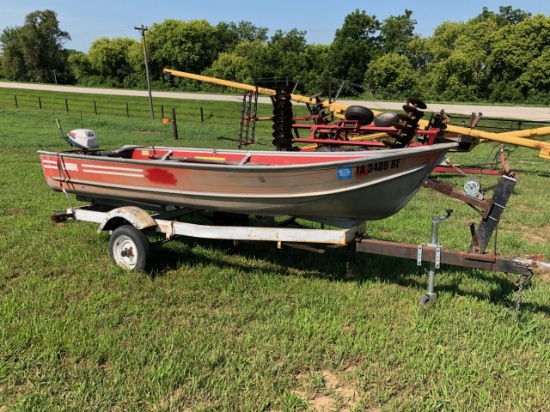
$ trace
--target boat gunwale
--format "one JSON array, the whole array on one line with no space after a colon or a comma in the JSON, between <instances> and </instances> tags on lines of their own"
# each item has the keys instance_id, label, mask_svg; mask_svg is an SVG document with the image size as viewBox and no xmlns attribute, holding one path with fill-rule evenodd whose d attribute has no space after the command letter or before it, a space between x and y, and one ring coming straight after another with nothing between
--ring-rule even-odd
<instances>
[{"instance_id":1,"label":"boat gunwale","mask_svg":"<svg viewBox=\"0 0 550 412\"><path fill-rule=\"evenodd\" d=\"M384 160L391 160L397 158L407 158L423 154L431 154L437 152L447 152L451 147L456 147L458 143L442 143L436 145L411 147L403 149L392 149L372 151L365 151L366 157L357 151L349 152L300 152L256 151L200 149L184 147L154 146L124 146L116 150L121 151L126 149L161 150L188 150L211 155L238 154L249 157L255 155L264 156L291 157L306 157L315 156L319 158L327 157L332 159L336 156L350 157L350 159L320 161L316 162L282 165L254 164L218 164L198 161L194 163L177 160L171 160L153 159L147 160L118 157L109 157L108 155L115 152L104 152L100 155L88 154L75 151L66 151L58 152L39 150L37 154L46 156L77 159L87 159L110 163L133 165L144 165L207 170L256 171L267 171L278 172L286 170L298 171L303 169L312 171L329 168L348 167Z\"/></svg>"}]
</instances>

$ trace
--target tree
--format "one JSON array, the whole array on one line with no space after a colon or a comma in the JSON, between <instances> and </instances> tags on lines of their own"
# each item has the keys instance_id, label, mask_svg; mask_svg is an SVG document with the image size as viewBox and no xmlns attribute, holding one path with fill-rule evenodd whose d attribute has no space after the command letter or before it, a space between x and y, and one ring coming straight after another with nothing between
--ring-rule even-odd
<instances>
[{"instance_id":1,"label":"tree","mask_svg":"<svg viewBox=\"0 0 550 412\"><path fill-rule=\"evenodd\" d=\"M5 29L0 37L0 41L2 45L2 68L4 77L10 80L28 80L27 75L27 69L25 63L25 58L23 48L21 44L20 36L21 28L15 28L9 27Z\"/></svg>"},{"instance_id":2,"label":"tree","mask_svg":"<svg viewBox=\"0 0 550 412\"><path fill-rule=\"evenodd\" d=\"M88 55L90 66L92 73L103 77L108 80L114 80L114 85L122 85L124 79L133 73L134 71L130 61L130 50L133 46L139 49L139 42L133 39L125 37L121 37L110 39L105 37L94 41L91 46Z\"/></svg>"},{"instance_id":3,"label":"tree","mask_svg":"<svg viewBox=\"0 0 550 412\"><path fill-rule=\"evenodd\" d=\"M330 46L329 57L329 71L332 76L349 81L354 84L359 88L364 78L364 74L370 62L375 58L381 54L381 50L380 39L378 35L380 28L380 23L375 16L368 16L365 11L358 10L346 16L344 23L341 29L337 29L335 35L333 42Z\"/></svg>"},{"instance_id":4,"label":"tree","mask_svg":"<svg viewBox=\"0 0 550 412\"><path fill-rule=\"evenodd\" d=\"M56 13L50 10L32 12L26 16L24 25L20 27L6 28L0 36L0 46L2 50L2 64L6 77L11 80L46 82L64 82L70 77L67 68L67 52L63 47L63 43L71 38L68 33L60 29Z\"/></svg>"},{"instance_id":5,"label":"tree","mask_svg":"<svg viewBox=\"0 0 550 412\"><path fill-rule=\"evenodd\" d=\"M517 24L530 17L531 17L531 13L525 12L519 9L514 9L510 6L500 6L498 14L493 12L489 11L487 7L483 7L482 13L469 21L474 22L479 22L484 21L489 19L493 19L497 21L500 28L509 24Z\"/></svg>"},{"instance_id":6,"label":"tree","mask_svg":"<svg viewBox=\"0 0 550 412\"><path fill-rule=\"evenodd\" d=\"M416 20L411 19L412 11L405 8L405 14L397 16L390 16L382 23L380 31L380 42L384 55L375 58L370 62L365 75L365 85L380 96L394 98L394 96L406 97L420 94L417 90L418 80L418 68L426 66L422 47L424 43L420 37L414 34L414 28L416 24Z\"/></svg>"},{"instance_id":7,"label":"tree","mask_svg":"<svg viewBox=\"0 0 550 412\"><path fill-rule=\"evenodd\" d=\"M425 88L432 97L452 100L469 100L488 99L490 94L489 87L492 74L490 69L489 62L493 49L495 33L500 30L502 20L499 16L484 9L483 13L465 23L446 22L436 28L434 35L428 43L429 57L427 67L427 73L423 80Z\"/></svg>"},{"instance_id":8,"label":"tree","mask_svg":"<svg viewBox=\"0 0 550 412\"><path fill-rule=\"evenodd\" d=\"M397 53L389 53L373 60L366 72L364 81L365 85L374 92L374 94L383 98L404 98L412 96L420 97L420 93L417 88L418 80L417 72L412 66L406 57Z\"/></svg>"},{"instance_id":9,"label":"tree","mask_svg":"<svg viewBox=\"0 0 550 412\"><path fill-rule=\"evenodd\" d=\"M328 56L328 45L306 45L303 33L293 30L287 33L279 32L272 37L269 44L263 43L258 40L252 42L246 41L240 42L232 52L220 54L219 58L203 74L213 77L249 84L254 84L259 81L261 86L273 87L272 81L274 78L283 79L287 77L293 82L297 82L297 91L312 94L326 89L327 85L325 69ZM279 67L279 71L271 69L274 65ZM293 48L296 53L284 52Z\"/></svg>"},{"instance_id":10,"label":"tree","mask_svg":"<svg viewBox=\"0 0 550 412\"><path fill-rule=\"evenodd\" d=\"M205 20L194 20L187 22L173 19L169 19L161 23L152 25L146 35L149 59L152 77L161 78L163 69L165 67L198 74L208 68L217 59L222 48L217 35L217 29Z\"/></svg>"},{"instance_id":11,"label":"tree","mask_svg":"<svg viewBox=\"0 0 550 412\"><path fill-rule=\"evenodd\" d=\"M217 37L220 42L220 52L230 52L241 42L247 42L251 43L256 41L263 42L267 42L268 38L267 34L268 32L268 28L258 27L247 21L240 21L239 23L229 22L230 23L220 22L216 27Z\"/></svg>"},{"instance_id":12,"label":"tree","mask_svg":"<svg viewBox=\"0 0 550 412\"><path fill-rule=\"evenodd\" d=\"M80 52L74 52L69 54L68 60L68 64L77 82L78 83L83 84L85 83L84 79L92 73L91 64L87 54Z\"/></svg>"},{"instance_id":13,"label":"tree","mask_svg":"<svg viewBox=\"0 0 550 412\"><path fill-rule=\"evenodd\" d=\"M450 56L451 52L456 49L458 38L466 31L466 24L462 22L456 22L446 21L435 28L433 36L429 40L428 45L429 63L435 63Z\"/></svg>"},{"instance_id":14,"label":"tree","mask_svg":"<svg viewBox=\"0 0 550 412\"><path fill-rule=\"evenodd\" d=\"M432 66L428 75L429 84L427 85L431 93L431 96L440 100L442 99L454 101L476 101L480 96L480 84L479 61L476 56L456 49L449 57L438 62Z\"/></svg>"},{"instance_id":15,"label":"tree","mask_svg":"<svg viewBox=\"0 0 550 412\"><path fill-rule=\"evenodd\" d=\"M381 36L381 46L386 53L391 53L406 54L407 46L414 36L414 28L416 24L416 20L411 19L412 11L407 9L406 9L404 15L394 16L388 17L383 23L380 30Z\"/></svg>"},{"instance_id":16,"label":"tree","mask_svg":"<svg viewBox=\"0 0 550 412\"><path fill-rule=\"evenodd\" d=\"M407 56L411 64L414 68L420 72L425 72L428 65L431 60L430 48L429 46L430 38L415 34L410 40L406 47L405 56Z\"/></svg>"},{"instance_id":17,"label":"tree","mask_svg":"<svg viewBox=\"0 0 550 412\"><path fill-rule=\"evenodd\" d=\"M207 69L203 72L204 75L221 79L243 83L252 84L254 81L250 70L250 66L248 57L248 53L252 47L261 46L259 42L253 43L245 42L241 42L233 52L225 52L220 54L217 60L213 63L211 67Z\"/></svg>"},{"instance_id":18,"label":"tree","mask_svg":"<svg viewBox=\"0 0 550 412\"><path fill-rule=\"evenodd\" d=\"M329 74L327 69L328 65L329 54L330 46L321 44L312 44L306 46L305 50L302 56L303 64L302 70L298 76L300 80L300 90L309 95L327 90Z\"/></svg>"},{"instance_id":19,"label":"tree","mask_svg":"<svg viewBox=\"0 0 550 412\"><path fill-rule=\"evenodd\" d=\"M288 32L277 30L267 43L258 47L254 47L248 54L249 67L252 77L256 80L268 80L288 78L295 81L304 68L303 54L306 48L305 32L293 29Z\"/></svg>"},{"instance_id":20,"label":"tree","mask_svg":"<svg viewBox=\"0 0 550 412\"><path fill-rule=\"evenodd\" d=\"M498 31L495 36L493 50L489 63L493 74L492 78L493 98L500 100L507 99L511 97L508 91L513 90L520 93L525 100L531 94L542 90L548 94L548 78L544 78L548 68L547 63L550 34L550 16L539 14L525 19L517 24L509 24Z\"/></svg>"}]
</instances>

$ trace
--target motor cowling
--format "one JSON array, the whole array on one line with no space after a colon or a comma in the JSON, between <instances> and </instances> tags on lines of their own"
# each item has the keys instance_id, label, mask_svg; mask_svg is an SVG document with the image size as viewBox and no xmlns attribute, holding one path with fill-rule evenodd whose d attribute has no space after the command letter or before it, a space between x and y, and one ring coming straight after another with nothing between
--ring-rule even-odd
<instances>
[{"instance_id":1,"label":"motor cowling","mask_svg":"<svg viewBox=\"0 0 550 412\"><path fill-rule=\"evenodd\" d=\"M97 137L94 131L87 129L77 129L70 131L67 135L67 142L72 146L80 149L87 150L100 148Z\"/></svg>"}]
</instances>

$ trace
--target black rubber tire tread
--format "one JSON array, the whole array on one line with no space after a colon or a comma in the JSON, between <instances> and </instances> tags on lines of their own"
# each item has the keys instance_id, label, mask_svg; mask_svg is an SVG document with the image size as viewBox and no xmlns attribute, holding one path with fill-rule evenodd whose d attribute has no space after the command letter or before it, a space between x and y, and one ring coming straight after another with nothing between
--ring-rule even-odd
<instances>
[{"instance_id":1,"label":"black rubber tire tread","mask_svg":"<svg viewBox=\"0 0 550 412\"><path fill-rule=\"evenodd\" d=\"M376 127L390 127L394 124L392 123L396 123L400 120L397 114L392 112L385 112L379 114L374 117L374 123Z\"/></svg>"},{"instance_id":2,"label":"black rubber tire tread","mask_svg":"<svg viewBox=\"0 0 550 412\"><path fill-rule=\"evenodd\" d=\"M345 111L345 116L346 120L353 120L358 121L359 125L364 126L371 124L374 118L373 112L369 109L363 106L357 105L353 105L348 107Z\"/></svg>"}]
</instances>

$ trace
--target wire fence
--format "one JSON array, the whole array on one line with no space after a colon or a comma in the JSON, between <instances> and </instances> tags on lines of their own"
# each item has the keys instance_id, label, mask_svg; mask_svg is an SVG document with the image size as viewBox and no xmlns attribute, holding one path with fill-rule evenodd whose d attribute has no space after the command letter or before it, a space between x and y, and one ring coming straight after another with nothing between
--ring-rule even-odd
<instances>
[{"instance_id":1,"label":"wire fence","mask_svg":"<svg viewBox=\"0 0 550 412\"><path fill-rule=\"evenodd\" d=\"M93 95L76 95L72 97L61 97L56 94L35 95L29 92L20 94L0 93L0 107L9 108L16 108L36 110L49 110L84 115L106 115L145 119L151 117L151 110L147 98L134 96L102 96L96 99ZM546 126L550 125L550 122L512 119L492 118L483 117L478 113L479 118L475 119L476 113L469 116L454 114L450 115L450 124L466 127L476 127L484 130L497 132L528 129ZM176 115L176 110L179 118L203 123L213 117L213 112L201 106L192 106L177 101L166 104L153 104L154 118L166 122L171 121ZM228 120L237 118L241 116L241 103L234 104L234 109L222 116L228 116ZM220 117L219 111L216 115Z\"/></svg>"},{"instance_id":2,"label":"wire fence","mask_svg":"<svg viewBox=\"0 0 550 412\"><path fill-rule=\"evenodd\" d=\"M63 111L67 113L77 113L98 115L105 114L117 116L134 117L146 117L151 116L150 108L147 103L134 99L130 99L123 101L118 98L110 101L85 98L60 98L56 96L32 96L25 94L15 94L11 95L3 94L0 97L0 106L6 108L10 107L20 109ZM155 117L162 119L166 117L170 114L171 108L163 105L158 105L154 109ZM200 121L205 121L203 116Z\"/></svg>"},{"instance_id":3,"label":"wire fence","mask_svg":"<svg viewBox=\"0 0 550 412\"><path fill-rule=\"evenodd\" d=\"M453 114L450 118L453 125L464 127L477 127L484 130L490 131L501 132L508 131L529 129L542 127L550 125L550 122L513 119L494 118L484 117L480 116L478 120L475 113L470 116Z\"/></svg>"}]
</instances>

